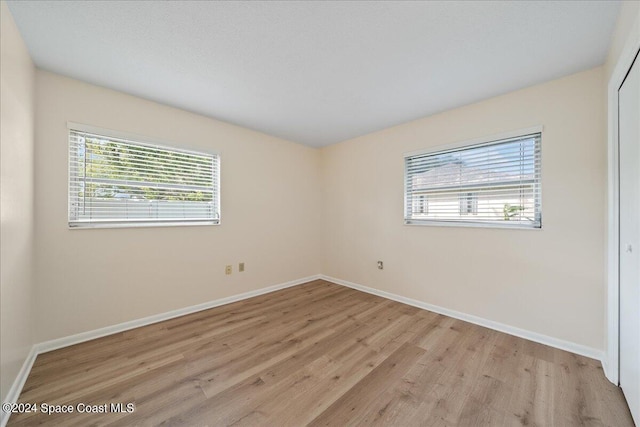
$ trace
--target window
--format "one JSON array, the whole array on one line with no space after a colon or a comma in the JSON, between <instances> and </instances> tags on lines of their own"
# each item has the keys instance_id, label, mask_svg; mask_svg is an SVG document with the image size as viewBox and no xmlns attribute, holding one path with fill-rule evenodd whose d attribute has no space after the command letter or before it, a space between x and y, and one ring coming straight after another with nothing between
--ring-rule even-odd
<instances>
[{"instance_id":1,"label":"window","mask_svg":"<svg viewBox=\"0 0 640 427\"><path fill-rule=\"evenodd\" d=\"M426 196L424 195L419 195L419 208L418 212L422 214L428 214L428 200Z\"/></svg>"},{"instance_id":2,"label":"window","mask_svg":"<svg viewBox=\"0 0 640 427\"><path fill-rule=\"evenodd\" d=\"M467 193L460 193L460 215L477 215L478 203L477 198L477 194L472 192Z\"/></svg>"},{"instance_id":3,"label":"window","mask_svg":"<svg viewBox=\"0 0 640 427\"><path fill-rule=\"evenodd\" d=\"M219 157L213 154L193 152L71 129L69 135L69 227L166 225L177 224L219 224Z\"/></svg>"},{"instance_id":4,"label":"window","mask_svg":"<svg viewBox=\"0 0 640 427\"><path fill-rule=\"evenodd\" d=\"M428 213L428 200L426 196L424 195L414 195L414 200L412 204L413 213L416 214L423 214Z\"/></svg>"},{"instance_id":5,"label":"window","mask_svg":"<svg viewBox=\"0 0 640 427\"><path fill-rule=\"evenodd\" d=\"M536 132L519 136L448 149L405 156L405 224L457 225L495 225L505 227L520 227L541 228L541 132Z\"/></svg>"}]
</instances>

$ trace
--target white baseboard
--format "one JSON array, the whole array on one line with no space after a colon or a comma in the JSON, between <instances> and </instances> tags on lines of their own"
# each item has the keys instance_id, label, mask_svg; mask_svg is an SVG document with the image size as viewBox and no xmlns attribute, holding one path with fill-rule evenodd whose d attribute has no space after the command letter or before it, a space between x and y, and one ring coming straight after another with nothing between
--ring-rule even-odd
<instances>
[{"instance_id":1,"label":"white baseboard","mask_svg":"<svg viewBox=\"0 0 640 427\"><path fill-rule=\"evenodd\" d=\"M612 377L611 372L609 368L609 361L607 356L606 358L606 354L601 361L602 366L605 377L611 382L615 384L617 387L617 380L615 383L613 378Z\"/></svg>"},{"instance_id":2,"label":"white baseboard","mask_svg":"<svg viewBox=\"0 0 640 427\"><path fill-rule=\"evenodd\" d=\"M17 376L9 390L6 397L2 403L8 402L12 404L16 402L22 390L37 356L37 352L35 346L32 346L22 366L17 375ZM11 414L4 411L4 410L0 410L0 427L5 427Z\"/></svg>"},{"instance_id":3,"label":"white baseboard","mask_svg":"<svg viewBox=\"0 0 640 427\"><path fill-rule=\"evenodd\" d=\"M600 350L579 344L508 325L480 317L460 312L391 293L372 288L344 280L331 277L325 275L321 275L321 279L388 299L461 320L532 341L570 352L601 361L604 366L604 352Z\"/></svg>"},{"instance_id":4,"label":"white baseboard","mask_svg":"<svg viewBox=\"0 0 640 427\"><path fill-rule=\"evenodd\" d=\"M247 299L320 279L319 274L263 288L179 309L126 322L53 340L35 344L32 348L10 389L3 403L13 403L17 401L35 360L38 355L47 352L99 338L109 335L152 324L235 302ZM10 415L0 410L0 427L5 427Z\"/></svg>"}]
</instances>

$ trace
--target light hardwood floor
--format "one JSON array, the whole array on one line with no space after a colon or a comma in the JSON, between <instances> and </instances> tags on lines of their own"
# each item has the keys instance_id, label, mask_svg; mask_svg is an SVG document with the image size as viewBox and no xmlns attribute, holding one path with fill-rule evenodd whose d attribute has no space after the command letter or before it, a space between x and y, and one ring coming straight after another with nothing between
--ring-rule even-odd
<instances>
[{"instance_id":1,"label":"light hardwood floor","mask_svg":"<svg viewBox=\"0 0 640 427\"><path fill-rule=\"evenodd\" d=\"M600 362L323 281L314 282L65 348L38 356L19 401L58 404L94 404L135 402L135 412L127 413L45 415L41 413L13 415L8 425L128 426L133 425L237 426L244 425L284 426L323 425L466 426L534 425L543 426L633 426L622 392L605 379Z\"/></svg>"}]
</instances>

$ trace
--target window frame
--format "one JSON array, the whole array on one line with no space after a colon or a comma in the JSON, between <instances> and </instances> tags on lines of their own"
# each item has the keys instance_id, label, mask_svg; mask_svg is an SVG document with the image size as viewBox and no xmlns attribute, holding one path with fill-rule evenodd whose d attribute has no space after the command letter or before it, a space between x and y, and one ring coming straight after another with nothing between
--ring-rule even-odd
<instances>
[{"instance_id":1,"label":"window frame","mask_svg":"<svg viewBox=\"0 0 640 427\"><path fill-rule=\"evenodd\" d=\"M195 150L178 147L177 144L159 140L145 136L72 122L67 122L67 199L67 229L74 230L101 228L136 228L201 226L220 225L222 216L220 187L221 175L221 157L218 152L209 150ZM213 180L213 199L216 205L218 215L218 219L190 220L155 220L135 221L119 220L100 222L80 222L71 218L71 208L72 199L70 189L72 177L70 141L70 133L73 131L92 134L98 136L120 140L147 147L168 150L180 153L211 156L217 161L217 174Z\"/></svg>"},{"instance_id":2,"label":"window frame","mask_svg":"<svg viewBox=\"0 0 640 427\"><path fill-rule=\"evenodd\" d=\"M452 227L490 228L507 229L530 230L540 230L544 229L543 214L542 180L543 173L542 148L542 142L544 135L544 129L542 125L530 127L482 137L441 145L435 146L425 149L407 152L403 153L403 221L405 226ZM539 147L540 159L540 176L538 184L540 188L539 210L540 220L540 226L519 223L497 222L488 222L469 220L450 221L444 220L418 219L420 220L409 218L408 206L408 197L409 197L407 185L408 173L406 165L407 158L417 156L424 155L437 154L441 152L461 150L467 148L472 148L476 146L488 145L494 142L507 139L530 135L531 134L540 134L540 143Z\"/></svg>"}]
</instances>

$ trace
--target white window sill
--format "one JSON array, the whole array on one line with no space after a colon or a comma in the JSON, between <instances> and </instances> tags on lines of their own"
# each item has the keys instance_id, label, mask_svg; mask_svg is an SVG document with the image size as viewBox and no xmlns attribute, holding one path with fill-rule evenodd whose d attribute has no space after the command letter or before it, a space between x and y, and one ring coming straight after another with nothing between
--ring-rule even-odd
<instances>
[{"instance_id":1,"label":"white window sill","mask_svg":"<svg viewBox=\"0 0 640 427\"><path fill-rule=\"evenodd\" d=\"M478 228L493 228L506 229L529 230L542 230L542 226L538 227L531 225L517 224L511 225L495 223L467 222L439 221L411 220L405 220L403 225L412 226L444 227L455 227Z\"/></svg>"},{"instance_id":2,"label":"white window sill","mask_svg":"<svg viewBox=\"0 0 640 427\"><path fill-rule=\"evenodd\" d=\"M220 220L214 221L192 221L146 222L135 223L137 222L109 223L101 223L97 222L91 223L69 223L67 227L71 230L105 228L137 228L160 227L174 227L197 226L205 226L220 225Z\"/></svg>"}]
</instances>

